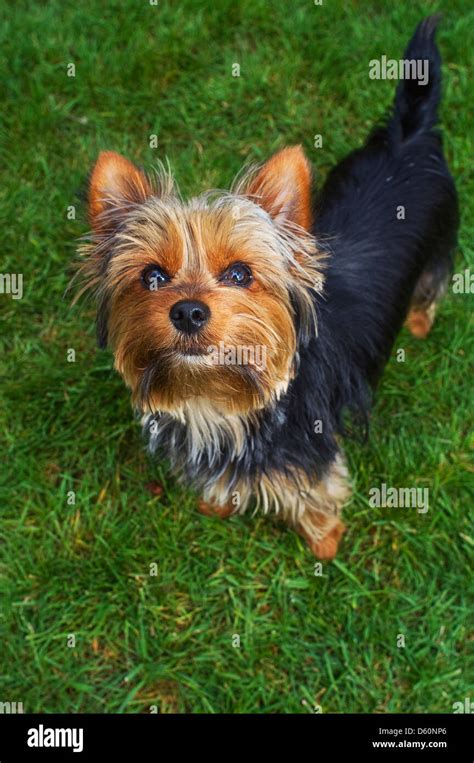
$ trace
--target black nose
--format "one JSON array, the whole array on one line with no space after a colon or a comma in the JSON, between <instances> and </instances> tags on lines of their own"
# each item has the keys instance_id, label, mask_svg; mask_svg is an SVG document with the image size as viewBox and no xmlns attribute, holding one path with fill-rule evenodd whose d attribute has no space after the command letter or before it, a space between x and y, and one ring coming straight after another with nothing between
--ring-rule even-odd
<instances>
[{"instance_id":1,"label":"black nose","mask_svg":"<svg viewBox=\"0 0 474 763\"><path fill-rule=\"evenodd\" d=\"M170 311L170 318L173 324L178 330L188 334L192 334L198 331L208 320L210 316L210 310L204 303L199 301L181 300L174 304Z\"/></svg>"}]
</instances>

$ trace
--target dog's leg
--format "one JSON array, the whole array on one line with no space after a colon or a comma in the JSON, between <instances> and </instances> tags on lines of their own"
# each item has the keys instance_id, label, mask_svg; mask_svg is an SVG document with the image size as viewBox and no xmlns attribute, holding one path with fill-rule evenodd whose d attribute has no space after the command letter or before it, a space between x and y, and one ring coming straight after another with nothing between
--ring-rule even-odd
<instances>
[{"instance_id":1,"label":"dog's leg","mask_svg":"<svg viewBox=\"0 0 474 763\"><path fill-rule=\"evenodd\" d=\"M348 471L342 456L339 456L331 466L327 474L307 495L303 512L296 522L295 528L306 540L312 552L318 559L327 560L335 557L345 528L341 520L343 506L349 499L351 492Z\"/></svg>"},{"instance_id":2,"label":"dog's leg","mask_svg":"<svg viewBox=\"0 0 474 763\"><path fill-rule=\"evenodd\" d=\"M277 513L306 540L312 553L319 559L331 559L335 557L339 542L345 529L341 519L342 508L349 498L351 493L348 471L343 456L339 453L324 478L314 485L310 485L305 475L297 474L292 477L275 474L262 480L260 487L260 503L265 509L273 504Z\"/></svg>"},{"instance_id":3,"label":"dog's leg","mask_svg":"<svg viewBox=\"0 0 474 763\"><path fill-rule=\"evenodd\" d=\"M241 480L234 484L230 487L232 476L231 470L228 470L215 482L204 491L202 498L198 503L199 512L207 516L217 516L224 519L232 515L244 512L252 496L252 490L250 484Z\"/></svg>"},{"instance_id":4,"label":"dog's leg","mask_svg":"<svg viewBox=\"0 0 474 763\"><path fill-rule=\"evenodd\" d=\"M307 542L313 555L320 560L330 560L336 557L338 549L339 543L345 530L344 524L340 521L335 519L330 521L327 516L319 512L307 511L304 516L300 524L296 526L297 531Z\"/></svg>"},{"instance_id":5,"label":"dog's leg","mask_svg":"<svg viewBox=\"0 0 474 763\"><path fill-rule=\"evenodd\" d=\"M438 304L446 292L452 267L450 257L430 264L423 272L417 282L405 324L415 338L426 338L433 325Z\"/></svg>"},{"instance_id":6,"label":"dog's leg","mask_svg":"<svg viewBox=\"0 0 474 763\"><path fill-rule=\"evenodd\" d=\"M341 519L342 508L349 498L351 493L348 471L343 457L340 453L331 465L324 478L314 484L310 484L307 475L301 472L286 473L276 472L266 473L253 488L247 481L239 481L230 493L226 475L204 492L203 499L199 501L199 510L206 515L225 518L234 514L243 513L254 495L258 507L266 514L273 514L280 517L306 540L312 553L319 559L332 559L336 555L339 542L345 529Z\"/></svg>"}]
</instances>

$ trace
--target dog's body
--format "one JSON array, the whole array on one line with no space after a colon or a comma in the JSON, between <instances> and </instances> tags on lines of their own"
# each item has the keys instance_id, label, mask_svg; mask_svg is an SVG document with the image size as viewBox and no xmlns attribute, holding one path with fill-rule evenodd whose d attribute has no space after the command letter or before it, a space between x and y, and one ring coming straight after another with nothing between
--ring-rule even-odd
<instances>
[{"instance_id":1,"label":"dog's body","mask_svg":"<svg viewBox=\"0 0 474 763\"><path fill-rule=\"evenodd\" d=\"M135 404L143 411L151 449L161 451L219 514L244 511L254 498L266 512L272 509L297 528L320 559L334 556L342 530L340 512L351 491L340 445L346 411L365 424L373 392L404 320L417 337L429 333L435 306L450 275L457 228L456 191L443 156L441 140L435 129L440 92L440 58L434 43L435 20L429 18L418 27L404 58L429 60L429 82L401 81L388 124L375 130L364 147L351 154L331 172L311 212L308 165L300 149L286 149L272 159L234 195L212 202L206 196L185 206L150 187L142 174L115 154L102 155L91 178L90 205L95 236L87 269L100 294L99 335L111 334L117 367L133 390ZM263 344L270 354L267 368L210 368L202 353L205 339L208 344ZM132 262L131 245L145 250L138 267L149 291L150 272L159 280L160 302L136 291L135 303L124 290ZM162 251L160 266L147 264L151 249ZM159 305L166 317L158 319L153 311ZM139 288L130 280L129 291Z\"/></svg>"}]
</instances>

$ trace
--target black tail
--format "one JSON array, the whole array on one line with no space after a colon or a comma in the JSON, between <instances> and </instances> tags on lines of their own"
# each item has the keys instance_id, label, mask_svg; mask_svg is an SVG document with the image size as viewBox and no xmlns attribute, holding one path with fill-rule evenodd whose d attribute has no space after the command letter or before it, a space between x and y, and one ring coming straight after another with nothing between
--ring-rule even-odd
<instances>
[{"instance_id":1,"label":"black tail","mask_svg":"<svg viewBox=\"0 0 474 763\"><path fill-rule=\"evenodd\" d=\"M435 42L435 33L441 14L435 14L424 19L418 26L404 53L404 61L428 62L417 65L422 67L423 75L421 79L409 77L400 81L396 93L393 116L391 120L390 126L395 132L397 139L403 141L430 130L434 127L437 121L437 114L441 93L441 58Z\"/></svg>"}]
</instances>

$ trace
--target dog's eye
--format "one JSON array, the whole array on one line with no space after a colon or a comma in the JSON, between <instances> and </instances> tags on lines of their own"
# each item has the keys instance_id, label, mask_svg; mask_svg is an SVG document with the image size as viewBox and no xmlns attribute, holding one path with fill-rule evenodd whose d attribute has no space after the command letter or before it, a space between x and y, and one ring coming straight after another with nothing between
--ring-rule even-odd
<instances>
[{"instance_id":1,"label":"dog's eye","mask_svg":"<svg viewBox=\"0 0 474 763\"><path fill-rule=\"evenodd\" d=\"M151 265L144 269L141 275L141 280L146 288L152 291L156 290L167 283L171 280L167 273L161 268L155 265Z\"/></svg>"},{"instance_id":2,"label":"dog's eye","mask_svg":"<svg viewBox=\"0 0 474 763\"><path fill-rule=\"evenodd\" d=\"M228 268L221 276L220 281L229 285L244 286L248 286L251 282L253 278L250 268L241 263L235 263Z\"/></svg>"}]
</instances>

